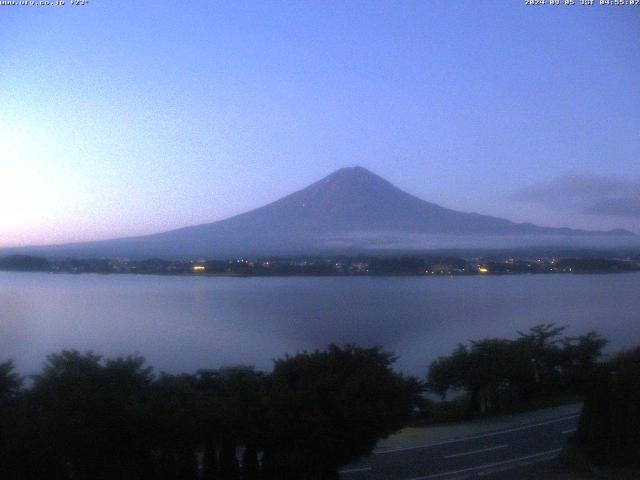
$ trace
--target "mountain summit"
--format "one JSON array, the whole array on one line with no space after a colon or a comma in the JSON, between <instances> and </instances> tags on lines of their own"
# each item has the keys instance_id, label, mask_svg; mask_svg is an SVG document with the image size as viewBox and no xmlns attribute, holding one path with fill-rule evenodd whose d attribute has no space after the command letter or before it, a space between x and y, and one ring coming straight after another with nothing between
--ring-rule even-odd
<instances>
[{"instance_id":1,"label":"mountain summit","mask_svg":"<svg viewBox=\"0 0 640 480\"><path fill-rule=\"evenodd\" d=\"M515 223L507 220L480 214L458 212L418 198L403 191L381 177L362 167L351 167L338 170L312 185L258 209L209 225L216 230L222 228L234 231L239 228L251 228L265 233L280 230L290 233L408 233L448 234L455 235L482 234L489 235L539 234L584 235L609 233L540 227L529 223Z\"/></svg>"},{"instance_id":2,"label":"mountain summit","mask_svg":"<svg viewBox=\"0 0 640 480\"><path fill-rule=\"evenodd\" d=\"M351 167L338 170L305 188L267 205L221 221L145 236L79 244L44 247L32 247L28 250L50 256L58 255L125 257L198 257L223 258L229 256L285 254L310 254L326 252L367 250L383 248L400 250L473 246L482 237L484 247L503 246L507 237L511 246L526 246L533 239L571 244L570 239L626 237L635 235L625 231L596 232L563 228L540 227L529 223L518 223L482 214L458 212L420 199L401 190L384 179L362 167Z\"/></svg>"}]
</instances>

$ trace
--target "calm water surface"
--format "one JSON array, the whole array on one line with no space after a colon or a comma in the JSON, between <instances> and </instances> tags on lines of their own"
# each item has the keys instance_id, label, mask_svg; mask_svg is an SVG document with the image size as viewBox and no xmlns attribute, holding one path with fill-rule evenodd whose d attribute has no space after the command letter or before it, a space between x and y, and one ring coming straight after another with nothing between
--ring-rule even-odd
<instances>
[{"instance_id":1,"label":"calm water surface","mask_svg":"<svg viewBox=\"0 0 640 480\"><path fill-rule=\"evenodd\" d=\"M449 352L458 342L490 336L515 336L515 332L546 321L566 325L571 336L594 329L611 339L611 350L640 344L640 273L608 275L527 275L496 277L398 277L394 278L346 277L323 278L303 277L241 278L114 275L66 275L0 272L0 360L13 357L22 373L37 372L47 354L65 348L89 349L110 356L140 353L159 369L174 372L242 363L269 370L273 358L305 349L321 348L332 342L352 342L365 346L380 344L399 355L397 368L421 376L432 358Z\"/></svg>"}]
</instances>

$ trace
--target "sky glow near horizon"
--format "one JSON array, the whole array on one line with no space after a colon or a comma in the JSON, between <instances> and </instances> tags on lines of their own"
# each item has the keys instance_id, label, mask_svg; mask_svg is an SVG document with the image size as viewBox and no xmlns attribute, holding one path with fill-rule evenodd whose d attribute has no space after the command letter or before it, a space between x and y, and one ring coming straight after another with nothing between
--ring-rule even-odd
<instances>
[{"instance_id":1,"label":"sky glow near horizon","mask_svg":"<svg viewBox=\"0 0 640 480\"><path fill-rule=\"evenodd\" d=\"M362 165L418 197L452 208L545 225L594 229L625 228L640 233L640 7L526 7L520 2L353 2L331 5L321 2L170 2L93 0L85 7L0 7L0 84L0 246L59 243L138 235L218 220L268 203L305 186L344 166Z\"/></svg>"}]
</instances>

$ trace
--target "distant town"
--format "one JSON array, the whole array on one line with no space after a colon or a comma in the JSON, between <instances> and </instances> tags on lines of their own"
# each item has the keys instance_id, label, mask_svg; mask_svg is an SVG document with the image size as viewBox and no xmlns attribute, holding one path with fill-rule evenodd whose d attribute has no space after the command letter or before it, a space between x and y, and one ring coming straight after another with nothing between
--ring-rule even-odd
<instances>
[{"instance_id":1,"label":"distant town","mask_svg":"<svg viewBox=\"0 0 640 480\"><path fill-rule=\"evenodd\" d=\"M35 271L56 273L149 274L175 275L246 276L374 276L379 275L424 276L493 275L524 274L613 273L640 271L640 253L615 256L576 255L572 256L538 255L491 255L467 257L457 256L404 255L394 256L333 256L250 258L236 258L220 260L198 259L173 261L158 259L135 260L129 259L80 259L48 260L41 257L26 255L16 255L0 258L0 270L11 271Z\"/></svg>"}]
</instances>

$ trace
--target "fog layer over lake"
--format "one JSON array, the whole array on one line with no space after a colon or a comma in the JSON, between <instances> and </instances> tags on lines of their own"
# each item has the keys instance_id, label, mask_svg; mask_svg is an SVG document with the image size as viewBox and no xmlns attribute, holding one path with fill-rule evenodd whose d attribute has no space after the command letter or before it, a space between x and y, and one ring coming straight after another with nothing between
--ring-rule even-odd
<instances>
[{"instance_id":1,"label":"fog layer over lake","mask_svg":"<svg viewBox=\"0 0 640 480\"><path fill-rule=\"evenodd\" d=\"M430 361L454 348L460 342L492 336L514 337L516 332L546 321L569 326L566 334L577 335L595 329L611 340L609 351L640 344L640 274L580 275L521 275L480 277L288 277L250 278L108 275L78 275L0 272L0 361L13 357L22 373L36 373L47 354L66 348L88 349L109 356L139 353L160 370L176 372L234 364L250 364L270 370L273 358L307 349L323 348L330 343L352 342L364 346L381 345L400 356L396 367L410 374L423 375Z\"/></svg>"}]
</instances>

